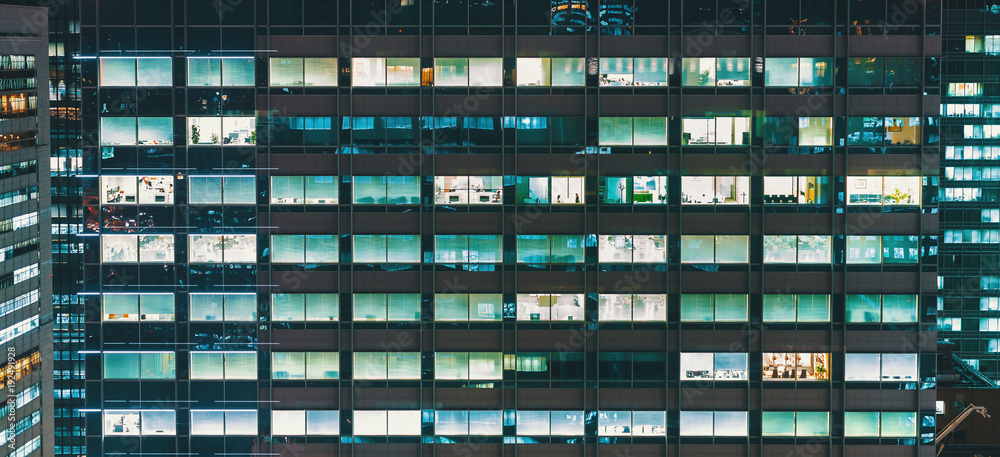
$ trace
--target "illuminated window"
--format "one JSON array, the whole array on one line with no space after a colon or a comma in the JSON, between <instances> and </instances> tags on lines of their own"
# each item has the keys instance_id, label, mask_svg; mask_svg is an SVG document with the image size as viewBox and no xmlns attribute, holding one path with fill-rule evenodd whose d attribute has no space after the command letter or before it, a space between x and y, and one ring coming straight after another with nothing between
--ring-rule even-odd
<instances>
[{"instance_id":1,"label":"illuminated window","mask_svg":"<svg viewBox=\"0 0 1000 457\"><path fill-rule=\"evenodd\" d=\"M830 353L763 353L763 380L768 381L821 381L831 379L829 374L830 364Z\"/></svg>"},{"instance_id":2,"label":"illuminated window","mask_svg":"<svg viewBox=\"0 0 1000 457\"><path fill-rule=\"evenodd\" d=\"M750 180L749 176L683 176L681 186L681 204L745 205L749 204Z\"/></svg>"}]
</instances>

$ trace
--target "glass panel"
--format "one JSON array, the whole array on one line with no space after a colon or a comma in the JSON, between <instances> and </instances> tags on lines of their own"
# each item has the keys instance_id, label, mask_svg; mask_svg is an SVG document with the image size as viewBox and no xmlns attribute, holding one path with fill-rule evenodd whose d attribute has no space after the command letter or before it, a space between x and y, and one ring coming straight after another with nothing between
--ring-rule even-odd
<instances>
[{"instance_id":1,"label":"glass panel","mask_svg":"<svg viewBox=\"0 0 1000 457\"><path fill-rule=\"evenodd\" d=\"M317 380L339 379L339 353L335 352L311 352L306 354L306 379Z\"/></svg>"},{"instance_id":2,"label":"glass panel","mask_svg":"<svg viewBox=\"0 0 1000 457\"><path fill-rule=\"evenodd\" d=\"M140 369L139 365L140 355L137 353L115 353L107 352L103 354L104 370L103 374L105 379L139 379Z\"/></svg>"},{"instance_id":3,"label":"glass panel","mask_svg":"<svg viewBox=\"0 0 1000 457\"><path fill-rule=\"evenodd\" d=\"M683 58L682 79L683 86L716 86L716 58Z\"/></svg>"},{"instance_id":4,"label":"glass panel","mask_svg":"<svg viewBox=\"0 0 1000 457\"><path fill-rule=\"evenodd\" d=\"M711 411L680 411L680 436L713 436L714 432L714 413Z\"/></svg>"},{"instance_id":5,"label":"glass panel","mask_svg":"<svg viewBox=\"0 0 1000 457\"><path fill-rule=\"evenodd\" d=\"M388 364L388 379L409 379L411 380L420 379L421 375L421 357L420 353L389 353L387 358Z\"/></svg>"},{"instance_id":6,"label":"glass panel","mask_svg":"<svg viewBox=\"0 0 1000 457\"><path fill-rule=\"evenodd\" d=\"M191 410L191 434L203 436L216 435L225 435L225 412L221 410Z\"/></svg>"},{"instance_id":7,"label":"glass panel","mask_svg":"<svg viewBox=\"0 0 1000 457\"><path fill-rule=\"evenodd\" d=\"M305 258L304 247L304 235L272 235L272 263L303 263Z\"/></svg>"},{"instance_id":8,"label":"glass panel","mask_svg":"<svg viewBox=\"0 0 1000 457\"><path fill-rule=\"evenodd\" d=\"M830 263L830 257L831 253L830 242L831 237L827 235L799 235L798 252L798 263L802 264L809 263Z\"/></svg>"},{"instance_id":9,"label":"glass panel","mask_svg":"<svg viewBox=\"0 0 1000 457\"><path fill-rule=\"evenodd\" d=\"M797 58L779 58L771 57L766 59L765 72L765 84L768 86L795 86L799 85L799 72L798 68L799 62Z\"/></svg>"},{"instance_id":10,"label":"glass panel","mask_svg":"<svg viewBox=\"0 0 1000 457\"><path fill-rule=\"evenodd\" d=\"M585 82L585 58L551 58L551 86L584 86Z\"/></svg>"},{"instance_id":11,"label":"glass panel","mask_svg":"<svg viewBox=\"0 0 1000 457\"><path fill-rule=\"evenodd\" d=\"M189 204L222 204L222 177L189 177Z\"/></svg>"},{"instance_id":12,"label":"glass panel","mask_svg":"<svg viewBox=\"0 0 1000 457\"><path fill-rule=\"evenodd\" d=\"M551 244L551 263L582 263L584 260L584 243L582 235L550 235L549 237Z\"/></svg>"},{"instance_id":13,"label":"glass panel","mask_svg":"<svg viewBox=\"0 0 1000 457\"><path fill-rule=\"evenodd\" d=\"M795 412L784 412L762 411L762 436L795 436Z\"/></svg>"},{"instance_id":14,"label":"glass panel","mask_svg":"<svg viewBox=\"0 0 1000 457\"><path fill-rule=\"evenodd\" d=\"M796 436L829 436L830 432L829 412L796 412Z\"/></svg>"},{"instance_id":15,"label":"glass panel","mask_svg":"<svg viewBox=\"0 0 1000 457\"><path fill-rule=\"evenodd\" d=\"M551 78L550 75L550 58L517 58L516 84L519 86L549 86Z\"/></svg>"},{"instance_id":16,"label":"glass panel","mask_svg":"<svg viewBox=\"0 0 1000 457\"><path fill-rule=\"evenodd\" d=\"M845 425L844 436L849 437L879 437L879 412L844 412Z\"/></svg>"},{"instance_id":17,"label":"glass panel","mask_svg":"<svg viewBox=\"0 0 1000 457\"><path fill-rule=\"evenodd\" d=\"M339 320L339 294L326 293L324 294L305 294L306 298L306 311L305 320L310 321L335 321Z\"/></svg>"},{"instance_id":18,"label":"glass panel","mask_svg":"<svg viewBox=\"0 0 1000 457\"><path fill-rule=\"evenodd\" d=\"M220 145L222 138L222 118L216 117L188 117L188 145Z\"/></svg>"},{"instance_id":19,"label":"glass panel","mask_svg":"<svg viewBox=\"0 0 1000 457\"><path fill-rule=\"evenodd\" d=\"M102 87L113 87L117 86L124 87L131 87L136 86L136 59L132 58L124 58L104 57L100 59L100 82Z\"/></svg>"},{"instance_id":20,"label":"glass panel","mask_svg":"<svg viewBox=\"0 0 1000 457\"><path fill-rule=\"evenodd\" d=\"M717 86L750 86L750 58L717 58Z\"/></svg>"},{"instance_id":21,"label":"glass panel","mask_svg":"<svg viewBox=\"0 0 1000 457\"><path fill-rule=\"evenodd\" d=\"M846 321L858 323L874 323L881 322L880 299L880 295L846 295Z\"/></svg>"},{"instance_id":22,"label":"glass panel","mask_svg":"<svg viewBox=\"0 0 1000 457\"><path fill-rule=\"evenodd\" d=\"M616 57L618 58L600 58L599 64L600 66L600 75L599 86L633 86L633 74L634 70L632 58Z\"/></svg>"},{"instance_id":23,"label":"glass panel","mask_svg":"<svg viewBox=\"0 0 1000 457\"><path fill-rule=\"evenodd\" d=\"M502 86L502 58L469 58L469 85L479 87L498 87Z\"/></svg>"},{"instance_id":24,"label":"glass panel","mask_svg":"<svg viewBox=\"0 0 1000 457\"><path fill-rule=\"evenodd\" d=\"M598 136L601 145L633 145L633 118L627 117L599 117L598 124L599 129Z\"/></svg>"},{"instance_id":25,"label":"glass panel","mask_svg":"<svg viewBox=\"0 0 1000 457\"><path fill-rule=\"evenodd\" d=\"M173 321L175 317L174 294L142 294L140 301L141 320L146 321Z\"/></svg>"},{"instance_id":26,"label":"glass panel","mask_svg":"<svg viewBox=\"0 0 1000 457\"><path fill-rule=\"evenodd\" d=\"M230 436L234 435L249 436L257 435L257 410L227 410L225 413L225 434Z\"/></svg>"},{"instance_id":27,"label":"glass panel","mask_svg":"<svg viewBox=\"0 0 1000 457\"><path fill-rule=\"evenodd\" d=\"M711 235L682 235L681 240L681 259L682 263L715 263L715 237Z\"/></svg>"},{"instance_id":28,"label":"glass panel","mask_svg":"<svg viewBox=\"0 0 1000 457\"><path fill-rule=\"evenodd\" d=\"M306 435L325 435L332 436L339 435L340 423L340 416L339 411L306 411Z\"/></svg>"},{"instance_id":29,"label":"glass panel","mask_svg":"<svg viewBox=\"0 0 1000 457\"><path fill-rule=\"evenodd\" d=\"M273 321L281 322L282 321L300 321L304 320L305 314L305 302L303 294L272 294L272 309L271 316Z\"/></svg>"},{"instance_id":30,"label":"glass panel","mask_svg":"<svg viewBox=\"0 0 1000 457\"><path fill-rule=\"evenodd\" d=\"M745 235L720 235L715 237L715 261L718 263L744 263L748 262L748 247L749 237Z\"/></svg>"},{"instance_id":31,"label":"glass panel","mask_svg":"<svg viewBox=\"0 0 1000 457\"><path fill-rule=\"evenodd\" d=\"M434 429L435 435L444 436L452 435L463 436L468 435L469 429L469 411L435 411L435 418Z\"/></svg>"},{"instance_id":32,"label":"glass panel","mask_svg":"<svg viewBox=\"0 0 1000 457\"><path fill-rule=\"evenodd\" d=\"M829 322L830 318L829 295L798 295L797 317L799 322Z\"/></svg>"},{"instance_id":33,"label":"glass panel","mask_svg":"<svg viewBox=\"0 0 1000 457\"><path fill-rule=\"evenodd\" d=\"M352 74L352 86L357 87L365 87L386 86L386 58L352 58L353 65Z\"/></svg>"},{"instance_id":34,"label":"glass panel","mask_svg":"<svg viewBox=\"0 0 1000 457\"><path fill-rule=\"evenodd\" d=\"M188 58L188 86L222 86L222 66L221 59L217 58Z\"/></svg>"},{"instance_id":35,"label":"glass panel","mask_svg":"<svg viewBox=\"0 0 1000 457\"><path fill-rule=\"evenodd\" d=\"M103 294L103 312L104 320L109 321L139 321L139 296L135 294Z\"/></svg>"},{"instance_id":36,"label":"glass panel","mask_svg":"<svg viewBox=\"0 0 1000 457\"><path fill-rule=\"evenodd\" d=\"M541 436L546 436L550 434L550 411L528 411L518 410L516 413L516 435Z\"/></svg>"},{"instance_id":37,"label":"glass panel","mask_svg":"<svg viewBox=\"0 0 1000 457\"><path fill-rule=\"evenodd\" d=\"M632 295L610 294L600 294L598 308L600 321L631 321L633 304Z\"/></svg>"},{"instance_id":38,"label":"glass panel","mask_svg":"<svg viewBox=\"0 0 1000 457\"><path fill-rule=\"evenodd\" d=\"M435 365L435 379L442 380L465 380L469 379L469 354L462 352L437 352L434 357Z\"/></svg>"},{"instance_id":39,"label":"glass panel","mask_svg":"<svg viewBox=\"0 0 1000 457\"><path fill-rule=\"evenodd\" d=\"M881 412L881 437L916 437L916 413L907 413Z\"/></svg>"},{"instance_id":40,"label":"glass panel","mask_svg":"<svg viewBox=\"0 0 1000 457\"><path fill-rule=\"evenodd\" d=\"M469 60L465 58L435 58L434 63L435 86L443 87L454 86L463 87L469 85Z\"/></svg>"},{"instance_id":41,"label":"glass panel","mask_svg":"<svg viewBox=\"0 0 1000 457\"><path fill-rule=\"evenodd\" d=\"M224 355L220 352L190 352L189 356L190 360L190 379L207 380L219 380L224 379Z\"/></svg>"},{"instance_id":42,"label":"glass panel","mask_svg":"<svg viewBox=\"0 0 1000 457\"><path fill-rule=\"evenodd\" d=\"M469 435L480 436L495 436L502 435L502 411L469 411Z\"/></svg>"},{"instance_id":43,"label":"glass panel","mask_svg":"<svg viewBox=\"0 0 1000 457\"><path fill-rule=\"evenodd\" d=\"M584 181L584 177L551 177L551 196L553 204L582 204L581 195L583 193Z\"/></svg>"},{"instance_id":44,"label":"glass panel","mask_svg":"<svg viewBox=\"0 0 1000 457\"><path fill-rule=\"evenodd\" d=\"M473 352L469 354L469 380L497 380L502 379L502 353L490 352Z\"/></svg>"},{"instance_id":45,"label":"glass panel","mask_svg":"<svg viewBox=\"0 0 1000 457\"><path fill-rule=\"evenodd\" d=\"M353 315L355 321L384 321L386 318L386 301L385 294L354 294L353 300L354 304L354 310Z\"/></svg>"},{"instance_id":46,"label":"glass panel","mask_svg":"<svg viewBox=\"0 0 1000 457\"><path fill-rule=\"evenodd\" d=\"M796 317L795 312L795 295L780 294L765 294L763 297L763 320L766 322L794 322Z\"/></svg>"},{"instance_id":47,"label":"glass panel","mask_svg":"<svg viewBox=\"0 0 1000 457\"><path fill-rule=\"evenodd\" d=\"M747 365L748 361L747 354L743 353L715 353L714 376L716 380L747 380Z\"/></svg>"},{"instance_id":48,"label":"glass panel","mask_svg":"<svg viewBox=\"0 0 1000 457\"><path fill-rule=\"evenodd\" d=\"M421 303L419 294L387 294L387 318L391 321L419 321L421 318Z\"/></svg>"},{"instance_id":49,"label":"glass panel","mask_svg":"<svg viewBox=\"0 0 1000 457\"><path fill-rule=\"evenodd\" d=\"M765 235L763 239L764 263L795 263L797 258L797 237L794 235Z\"/></svg>"},{"instance_id":50,"label":"glass panel","mask_svg":"<svg viewBox=\"0 0 1000 457\"><path fill-rule=\"evenodd\" d=\"M255 67L253 58L226 58L222 60L222 86L255 86Z\"/></svg>"},{"instance_id":51,"label":"glass panel","mask_svg":"<svg viewBox=\"0 0 1000 457\"><path fill-rule=\"evenodd\" d=\"M667 145L666 117L638 117L633 120L634 125L633 130L633 141L634 145Z\"/></svg>"},{"instance_id":52,"label":"glass panel","mask_svg":"<svg viewBox=\"0 0 1000 457\"><path fill-rule=\"evenodd\" d=\"M189 294L190 306L190 319L193 321L219 321L223 320L224 295L220 294Z\"/></svg>"},{"instance_id":53,"label":"glass panel","mask_svg":"<svg viewBox=\"0 0 1000 457\"><path fill-rule=\"evenodd\" d=\"M631 183L628 177L600 177L601 186L599 195L600 199L600 203L607 204L625 204L632 203L631 193Z\"/></svg>"},{"instance_id":54,"label":"glass panel","mask_svg":"<svg viewBox=\"0 0 1000 457\"><path fill-rule=\"evenodd\" d=\"M272 410L272 416L271 427L272 435L279 436L304 436L306 433L306 418L305 411L280 411Z\"/></svg>"},{"instance_id":55,"label":"glass panel","mask_svg":"<svg viewBox=\"0 0 1000 457\"><path fill-rule=\"evenodd\" d=\"M826 117L804 117L799 119L799 145L804 146L833 146L833 122L832 118Z\"/></svg>"},{"instance_id":56,"label":"glass panel","mask_svg":"<svg viewBox=\"0 0 1000 457\"><path fill-rule=\"evenodd\" d=\"M845 354L845 381L876 381L880 380L880 367L881 363L879 354L850 354Z\"/></svg>"},{"instance_id":57,"label":"glass panel","mask_svg":"<svg viewBox=\"0 0 1000 457\"><path fill-rule=\"evenodd\" d=\"M917 296L913 295L885 295L883 298L883 321L897 323L909 323L918 321L918 307Z\"/></svg>"},{"instance_id":58,"label":"glass panel","mask_svg":"<svg viewBox=\"0 0 1000 457\"><path fill-rule=\"evenodd\" d=\"M303 60L300 58L270 58L270 86L301 86L304 84L303 79Z\"/></svg>"},{"instance_id":59,"label":"glass panel","mask_svg":"<svg viewBox=\"0 0 1000 457\"><path fill-rule=\"evenodd\" d=\"M501 294L469 294L468 308L469 320L474 321L499 321L502 317L502 298Z\"/></svg>"},{"instance_id":60,"label":"glass panel","mask_svg":"<svg viewBox=\"0 0 1000 457\"><path fill-rule=\"evenodd\" d=\"M517 320L522 321L549 321L551 316L552 300L551 295L543 294L517 294Z\"/></svg>"},{"instance_id":61,"label":"glass panel","mask_svg":"<svg viewBox=\"0 0 1000 457\"><path fill-rule=\"evenodd\" d=\"M735 411L715 411L715 425L714 436L747 436L748 431L747 412Z\"/></svg>"},{"instance_id":62,"label":"glass panel","mask_svg":"<svg viewBox=\"0 0 1000 457\"><path fill-rule=\"evenodd\" d=\"M886 381L911 381L916 379L918 375L917 364L917 354L887 354L881 354L881 380Z\"/></svg>"},{"instance_id":63,"label":"glass panel","mask_svg":"<svg viewBox=\"0 0 1000 457\"><path fill-rule=\"evenodd\" d=\"M256 295L250 294L228 294L225 298L225 306L224 313L226 321L246 321L251 322L256 321L257 314L256 299Z\"/></svg>"},{"instance_id":64,"label":"glass panel","mask_svg":"<svg viewBox=\"0 0 1000 457\"><path fill-rule=\"evenodd\" d=\"M680 380L707 380L715 378L714 371L714 353L681 353L680 358Z\"/></svg>"},{"instance_id":65,"label":"glass panel","mask_svg":"<svg viewBox=\"0 0 1000 457\"><path fill-rule=\"evenodd\" d=\"M142 145L173 145L173 119L166 117L138 117L137 144ZM171 191L172 189L172 177L171 179Z\"/></svg>"},{"instance_id":66,"label":"glass panel","mask_svg":"<svg viewBox=\"0 0 1000 457\"><path fill-rule=\"evenodd\" d=\"M634 58L634 86L667 86L667 58Z\"/></svg>"},{"instance_id":67,"label":"glass panel","mask_svg":"<svg viewBox=\"0 0 1000 457\"><path fill-rule=\"evenodd\" d=\"M136 235L101 235L102 252L102 260L106 263L133 263L138 261L138 240Z\"/></svg>"},{"instance_id":68,"label":"glass panel","mask_svg":"<svg viewBox=\"0 0 1000 457\"><path fill-rule=\"evenodd\" d=\"M714 303L712 295L683 294L681 297L681 320L693 322L709 322L714 320Z\"/></svg>"},{"instance_id":69,"label":"glass panel","mask_svg":"<svg viewBox=\"0 0 1000 457\"><path fill-rule=\"evenodd\" d=\"M386 75L386 85L391 86L419 86L421 74L420 58L388 58L385 65Z\"/></svg>"},{"instance_id":70,"label":"glass panel","mask_svg":"<svg viewBox=\"0 0 1000 457\"><path fill-rule=\"evenodd\" d=\"M338 84L338 70L336 58L304 58L305 86L328 87L336 87Z\"/></svg>"},{"instance_id":71,"label":"glass panel","mask_svg":"<svg viewBox=\"0 0 1000 457\"><path fill-rule=\"evenodd\" d=\"M387 435L387 421L388 411L362 411L356 410L353 412L354 426L354 434L360 436Z\"/></svg>"},{"instance_id":72,"label":"glass panel","mask_svg":"<svg viewBox=\"0 0 1000 457\"><path fill-rule=\"evenodd\" d=\"M599 262L606 263L628 263L633 261L633 252L635 248L632 235L600 235L598 248L599 252Z\"/></svg>"},{"instance_id":73,"label":"glass panel","mask_svg":"<svg viewBox=\"0 0 1000 457\"><path fill-rule=\"evenodd\" d=\"M720 294L714 296L715 302L715 320L718 322L743 322L747 321L747 316L748 296L745 294Z\"/></svg>"},{"instance_id":74,"label":"glass panel","mask_svg":"<svg viewBox=\"0 0 1000 457\"><path fill-rule=\"evenodd\" d=\"M631 411L600 411L598 414L598 436L630 436L632 433L632 416Z\"/></svg>"},{"instance_id":75,"label":"glass panel","mask_svg":"<svg viewBox=\"0 0 1000 457\"><path fill-rule=\"evenodd\" d=\"M253 380L257 380L257 354L255 353L226 353L224 357L225 371L225 378L230 379Z\"/></svg>"},{"instance_id":76,"label":"glass panel","mask_svg":"<svg viewBox=\"0 0 1000 457\"><path fill-rule=\"evenodd\" d=\"M176 435L176 411L168 410L147 410L141 412L141 433L146 436L155 435L164 435L171 436Z\"/></svg>"},{"instance_id":77,"label":"glass panel","mask_svg":"<svg viewBox=\"0 0 1000 457\"><path fill-rule=\"evenodd\" d=\"M137 122L135 117L101 117L101 145L137 145Z\"/></svg>"},{"instance_id":78,"label":"glass panel","mask_svg":"<svg viewBox=\"0 0 1000 457\"><path fill-rule=\"evenodd\" d=\"M799 58L799 86L824 87L833 85L833 61L829 58Z\"/></svg>"},{"instance_id":79,"label":"glass panel","mask_svg":"<svg viewBox=\"0 0 1000 457\"><path fill-rule=\"evenodd\" d=\"M339 259L339 237L336 235L305 235L305 262L310 263L336 263Z\"/></svg>"},{"instance_id":80,"label":"glass panel","mask_svg":"<svg viewBox=\"0 0 1000 457\"><path fill-rule=\"evenodd\" d=\"M632 411L632 436L661 436L665 435L665 413L662 411Z\"/></svg>"},{"instance_id":81,"label":"glass panel","mask_svg":"<svg viewBox=\"0 0 1000 457\"><path fill-rule=\"evenodd\" d=\"M635 204L667 204L667 176L634 176L632 180L633 188L633 198ZM623 202L628 204L628 201ZM608 189L615 189L613 187Z\"/></svg>"},{"instance_id":82,"label":"glass panel","mask_svg":"<svg viewBox=\"0 0 1000 457\"><path fill-rule=\"evenodd\" d=\"M387 368L388 356L392 354L382 352L374 353L364 353L354 352L354 358L353 379L366 380L370 380L387 379Z\"/></svg>"},{"instance_id":83,"label":"glass panel","mask_svg":"<svg viewBox=\"0 0 1000 457\"><path fill-rule=\"evenodd\" d=\"M297 379L301 380L306 378L306 358L305 353L299 352L273 352L272 358L271 376L273 380L286 380Z\"/></svg>"},{"instance_id":84,"label":"glass panel","mask_svg":"<svg viewBox=\"0 0 1000 457\"><path fill-rule=\"evenodd\" d=\"M555 436L582 436L584 433L584 415L583 411L551 411L551 417L550 422L551 426L550 433Z\"/></svg>"},{"instance_id":85,"label":"glass panel","mask_svg":"<svg viewBox=\"0 0 1000 457\"><path fill-rule=\"evenodd\" d=\"M881 262L880 252L881 252L881 236L861 236L849 235L846 237L847 259L847 264L877 264Z\"/></svg>"}]
</instances>

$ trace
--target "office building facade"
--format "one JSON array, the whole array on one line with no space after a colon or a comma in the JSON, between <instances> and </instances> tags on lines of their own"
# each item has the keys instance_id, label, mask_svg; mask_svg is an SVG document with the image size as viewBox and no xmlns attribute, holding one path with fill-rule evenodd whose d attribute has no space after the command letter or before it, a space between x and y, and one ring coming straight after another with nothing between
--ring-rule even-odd
<instances>
[{"instance_id":1,"label":"office building facade","mask_svg":"<svg viewBox=\"0 0 1000 457\"><path fill-rule=\"evenodd\" d=\"M1000 385L1000 286L998 282L997 224L1000 220L1000 211L995 161L1000 151L1000 133L996 132L996 118L1000 116L1000 104L992 103L1000 93L995 74L1000 68L1000 6L970 2L953 2L944 11L944 70L942 74L942 130L941 201L942 223L941 266L941 295L938 307L939 336L942 340L954 343L957 357Z\"/></svg>"},{"instance_id":2,"label":"office building facade","mask_svg":"<svg viewBox=\"0 0 1000 457\"><path fill-rule=\"evenodd\" d=\"M10 456L51 455L53 449L52 350L51 259L48 166L49 145L48 100L44 87L47 74L46 10L42 8L0 6L0 153L0 246L0 339L6 355L3 366L5 400L2 407L2 448ZM39 13L43 19L41 29L23 26L28 21Z\"/></svg>"},{"instance_id":3,"label":"office building facade","mask_svg":"<svg viewBox=\"0 0 1000 457\"><path fill-rule=\"evenodd\" d=\"M923 2L662 2L657 0L514 2L405 0L385 2L89 1L81 7L82 145L84 351L87 454L146 453L284 455L502 455L789 455L933 454L937 278L941 9Z\"/></svg>"}]
</instances>

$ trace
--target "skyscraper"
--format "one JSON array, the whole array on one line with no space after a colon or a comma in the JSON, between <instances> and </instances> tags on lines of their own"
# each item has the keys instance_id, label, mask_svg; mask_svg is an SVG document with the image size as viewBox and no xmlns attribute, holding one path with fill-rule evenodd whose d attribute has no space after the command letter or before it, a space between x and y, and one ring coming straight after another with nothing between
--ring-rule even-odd
<instances>
[{"instance_id":1,"label":"skyscraper","mask_svg":"<svg viewBox=\"0 0 1000 457\"><path fill-rule=\"evenodd\" d=\"M953 2L945 9L944 46L945 70L942 75L942 198L941 293L938 306L939 337L954 344L956 356L1000 385L1000 282L997 225L1000 220L1000 194L998 168L992 165L1000 156L1000 128L995 120L1000 114L1000 104L993 103L1000 92L994 76L1000 68L1000 7L991 3Z\"/></svg>"},{"instance_id":2,"label":"skyscraper","mask_svg":"<svg viewBox=\"0 0 1000 457\"><path fill-rule=\"evenodd\" d=\"M936 5L913 2L802 2L520 1L166 1L85 1L81 10L83 258L88 456L121 453L374 455L435 453L667 455L926 454L933 453L937 235L941 13ZM603 24L601 11L622 11Z\"/></svg>"},{"instance_id":3,"label":"skyscraper","mask_svg":"<svg viewBox=\"0 0 1000 457\"><path fill-rule=\"evenodd\" d=\"M53 447L52 419L53 415L51 269L50 202L48 168L49 142L48 98L43 86L37 86L47 78L47 10L43 8L0 6L0 293L0 342L6 354L2 372L5 397L1 410L4 433L0 434L0 445L10 456L51 455Z\"/></svg>"}]
</instances>

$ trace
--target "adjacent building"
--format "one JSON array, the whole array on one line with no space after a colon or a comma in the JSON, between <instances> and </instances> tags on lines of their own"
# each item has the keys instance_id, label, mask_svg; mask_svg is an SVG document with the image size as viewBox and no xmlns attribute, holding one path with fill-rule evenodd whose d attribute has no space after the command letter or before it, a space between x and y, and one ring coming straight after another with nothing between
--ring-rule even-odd
<instances>
[{"instance_id":1,"label":"adjacent building","mask_svg":"<svg viewBox=\"0 0 1000 457\"><path fill-rule=\"evenodd\" d=\"M942 196L941 295L938 306L939 338L955 344L955 355L1000 385L1000 277L998 271L999 248L997 236L1000 219L1000 176L994 162L1000 158L1000 103L996 103L1000 94L1000 87L995 76L1000 69L1000 7L964 2L951 3L945 10L944 47L945 69L942 74Z\"/></svg>"},{"instance_id":2,"label":"adjacent building","mask_svg":"<svg viewBox=\"0 0 1000 457\"><path fill-rule=\"evenodd\" d=\"M774 0L769 2L555 1L186 1L83 1L80 30L82 255L87 454L275 455L595 455L933 455L939 219L941 9L932 3Z\"/></svg>"},{"instance_id":3,"label":"adjacent building","mask_svg":"<svg viewBox=\"0 0 1000 457\"><path fill-rule=\"evenodd\" d=\"M0 343L6 354L3 366L5 400L2 405L0 444L8 456L51 455L53 448L52 308L49 167L49 144L48 97L44 86L47 76L47 10L43 8L0 6L0 330Z\"/></svg>"}]
</instances>

